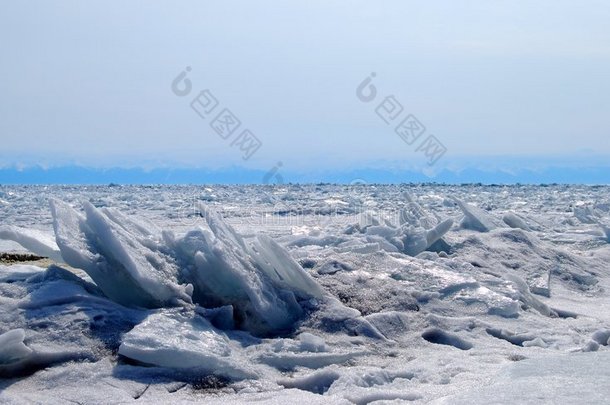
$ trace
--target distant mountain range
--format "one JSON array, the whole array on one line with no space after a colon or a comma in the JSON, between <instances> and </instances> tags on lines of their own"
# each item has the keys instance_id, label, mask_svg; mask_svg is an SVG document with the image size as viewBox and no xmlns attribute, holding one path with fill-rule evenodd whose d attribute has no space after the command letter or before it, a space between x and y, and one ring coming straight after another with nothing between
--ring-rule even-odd
<instances>
[{"instance_id":1,"label":"distant mountain range","mask_svg":"<svg viewBox=\"0 0 610 405\"><path fill-rule=\"evenodd\" d=\"M432 175L427 175L422 170L410 169L403 170L397 169L371 168L336 170L300 171L282 170L270 171L232 167L220 169L184 168L171 169L167 168L150 169L132 168L111 168L105 169L76 166L62 166L47 168L35 166L24 168L6 167L0 169L0 184L184 184L247 184L270 183L372 183L428 183L432 182L452 184L471 183L494 184L549 184L553 183L566 184L610 184L610 164L605 167L568 167L552 166L542 169L514 169L510 171L494 169L477 169L471 168L460 170L443 169Z\"/></svg>"}]
</instances>

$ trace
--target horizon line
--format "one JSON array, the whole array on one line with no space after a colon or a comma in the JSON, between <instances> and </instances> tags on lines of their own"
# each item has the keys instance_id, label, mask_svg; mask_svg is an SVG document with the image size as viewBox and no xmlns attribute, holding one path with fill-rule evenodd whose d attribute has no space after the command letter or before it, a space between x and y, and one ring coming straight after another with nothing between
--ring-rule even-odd
<instances>
[{"instance_id":1,"label":"horizon line","mask_svg":"<svg viewBox=\"0 0 610 405\"><path fill-rule=\"evenodd\" d=\"M606 166L574 167L551 166L535 169L522 168L513 170L469 167L457 170L445 168L428 170L366 167L336 170L298 171L275 166L268 170L246 168L235 166L220 169L198 168L122 168L118 167L104 168L90 168L76 165L60 166L48 168L37 166L22 168L0 168L0 185L107 185L111 184L124 185L213 185L246 184L250 185L281 184L433 184L460 185L464 184L505 185L606 185L610 184L610 163Z\"/></svg>"}]
</instances>

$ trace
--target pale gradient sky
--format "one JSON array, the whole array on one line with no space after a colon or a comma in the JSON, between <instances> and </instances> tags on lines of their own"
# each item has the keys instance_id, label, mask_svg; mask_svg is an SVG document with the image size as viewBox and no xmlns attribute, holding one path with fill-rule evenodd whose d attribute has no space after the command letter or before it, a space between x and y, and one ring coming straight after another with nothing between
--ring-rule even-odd
<instances>
[{"instance_id":1,"label":"pale gradient sky","mask_svg":"<svg viewBox=\"0 0 610 405\"><path fill-rule=\"evenodd\" d=\"M606 1L376 1L220 1L199 2L121 1L3 1L0 17L0 164L8 165L39 163L49 165L76 163L93 166L195 166L210 167L241 165L252 168L269 168L279 160L292 169L329 168L384 162L418 162L421 157L374 114L374 105L359 102L354 89L370 72L376 72L375 84L381 96L394 95L409 113L414 113L449 150L438 166L472 161L462 156L565 156L610 155L610 3ZM263 142L263 146L248 162L189 108L189 101L202 89L209 88L224 107L230 108ZM191 66L192 95L181 99L170 92L171 81L187 66Z\"/></svg>"}]
</instances>

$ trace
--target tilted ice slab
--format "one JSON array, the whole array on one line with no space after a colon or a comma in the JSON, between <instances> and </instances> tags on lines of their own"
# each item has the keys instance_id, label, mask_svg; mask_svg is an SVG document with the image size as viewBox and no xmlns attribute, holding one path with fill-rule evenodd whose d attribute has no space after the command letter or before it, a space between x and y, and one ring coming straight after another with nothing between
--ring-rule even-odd
<instances>
[{"instance_id":1,"label":"tilted ice slab","mask_svg":"<svg viewBox=\"0 0 610 405\"><path fill-rule=\"evenodd\" d=\"M523 218L516 214L512 212L508 212L503 216L503 220L505 224L512 228L516 228L521 229L526 231L530 231L532 230L529 224Z\"/></svg>"},{"instance_id":2,"label":"tilted ice slab","mask_svg":"<svg viewBox=\"0 0 610 405\"><path fill-rule=\"evenodd\" d=\"M456 199L454 199L464 214L464 218L461 225L465 228L475 230L482 232L487 232L503 226L500 220L483 210L479 208Z\"/></svg>"},{"instance_id":3,"label":"tilted ice slab","mask_svg":"<svg viewBox=\"0 0 610 405\"><path fill-rule=\"evenodd\" d=\"M86 218L79 214L66 203L54 199L50 201L57 243L64 260L70 266L84 270L110 299L127 306L158 307L169 305L177 305L181 301L190 302L190 287L177 284L177 267L164 255L154 247L154 242L142 226L135 226L133 222L116 211L105 209L101 210L96 208L88 202L84 203Z\"/></svg>"},{"instance_id":4,"label":"tilted ice slab","mask_svg":"<svg viewBox=\"0 0 610 405\"><path fill-rule=\"evenodd\" d=\"M47 234L44 232L32 229L22 228L16 226L2 225L0 228L0 239L9 240L13 241L19 244L29 251L40 256L47 257L54 261L59 262L63 261L58 247L52 235Z\"/></svg>"},{"instance_id":5,"label":"tilted ice slab","mask_svg":"<svg viewBox=\"0 0 610 405\"><path fill-rule=\"evenodd\" d=\"M289 255L285 250L267 236L259 235L250 240L244 239L216 213L201 207L209 229L193 230L181 238L173 240L170 234L165 235L169 244L173 245L181 265L187 269L184 275L194 286L194 300L206 307L228 305L233 306L237 320L241 327L258 334L274 333L289 330L293 324L303 313L298 301L311 298L323 298L324 294L320 287Z\"/></svg>"},{"instance_id":6,"label":"tilted ice slab","mask_svg":"<svg viewBox=\"0 0 610 405\"><path fill-rule=\"evenodd\" d=\"M190 375L198 375L205 376L211 374L222 376L233 379L254 378L258 376L253 367L248 366L248 361L240 356L231 346L229 339L223 333L212 326L208 320L194 313L181 313L175 310L165 310L149 315L146 319L125 335L119 349L119 354L142 363L168 368L177 369Z\"/></svg>"}]
</instances>

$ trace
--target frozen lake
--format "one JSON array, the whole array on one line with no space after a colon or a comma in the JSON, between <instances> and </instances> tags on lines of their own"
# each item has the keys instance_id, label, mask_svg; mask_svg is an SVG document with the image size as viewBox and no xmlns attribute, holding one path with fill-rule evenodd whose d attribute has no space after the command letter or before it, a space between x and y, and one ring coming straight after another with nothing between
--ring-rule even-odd
<instances>
[{"instance_id":1,"label":"frozen lake","mask_svg":"<svg viewBox=\"0 0 610 405\"><path fill-rule=\"evenodd\" d=\"M600 403L610 397L609 346L610 332L610 188L598 186L354 185L224 186L0 186L0 252L32 253L50 259L26 263L5 261L0 266L0 402L15 403L185 402L364 403L391 401L411 403L520 403L563 402Z\"/></svg>"}]
</instances>

